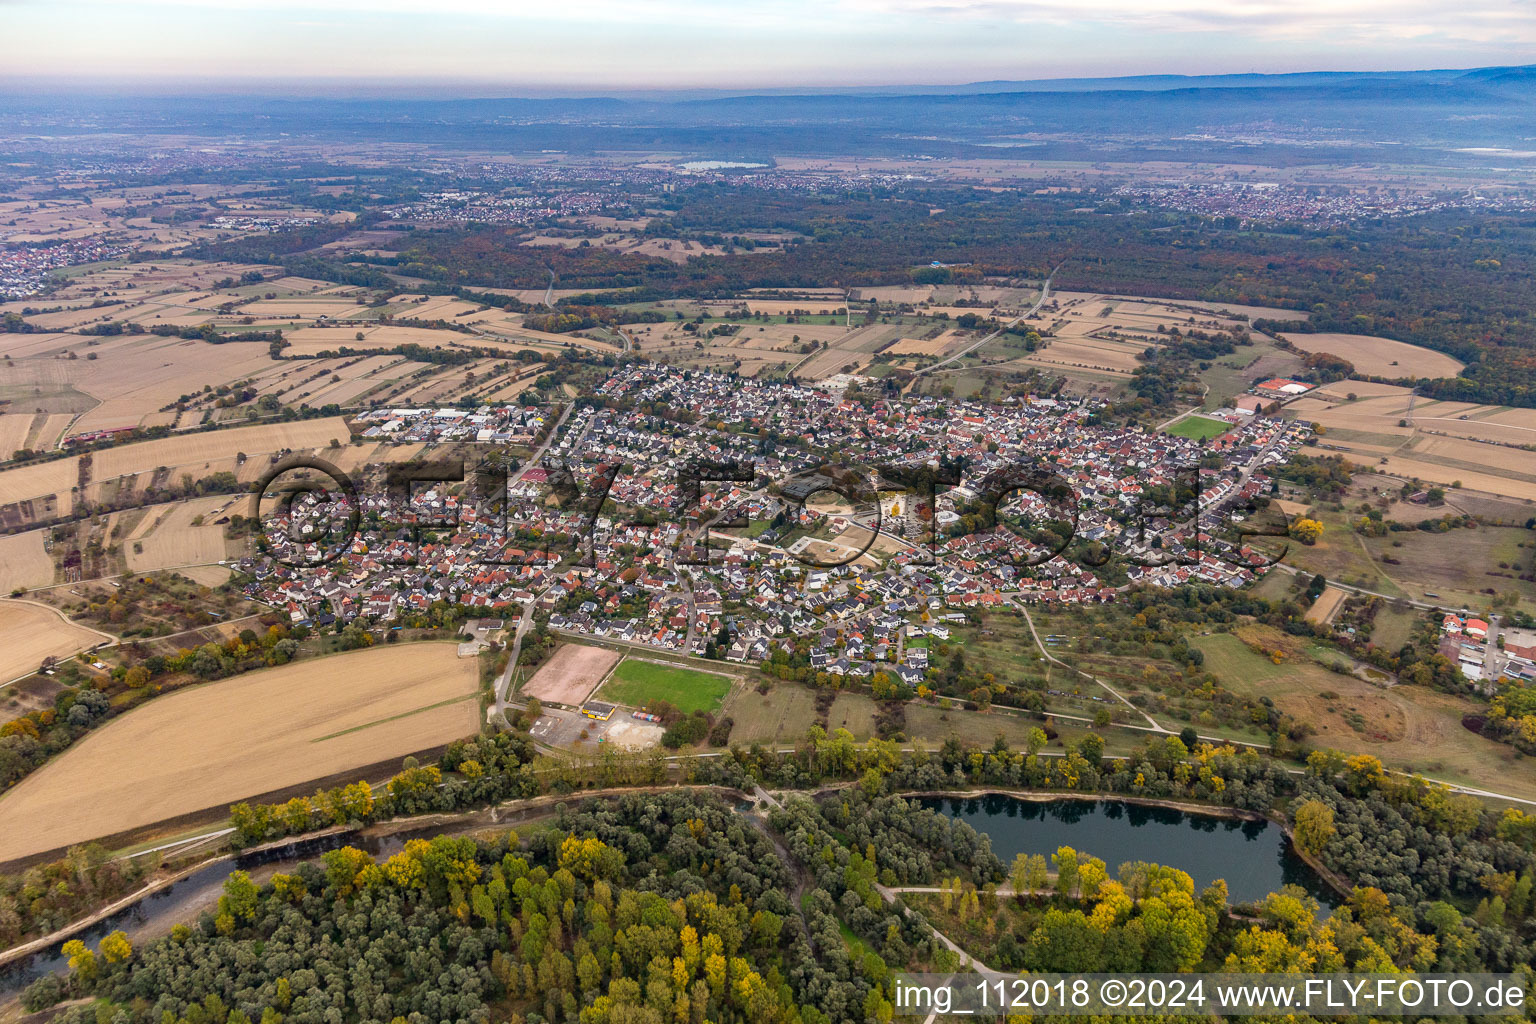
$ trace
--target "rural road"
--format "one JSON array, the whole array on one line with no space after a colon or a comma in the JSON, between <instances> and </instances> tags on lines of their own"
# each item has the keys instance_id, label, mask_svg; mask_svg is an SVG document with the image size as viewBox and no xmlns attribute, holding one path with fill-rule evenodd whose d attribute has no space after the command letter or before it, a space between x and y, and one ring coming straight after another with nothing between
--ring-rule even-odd
<instances>
[{"instance_id":1,"label":"rural road","mask_svg":"<svg viewBox=\"0 0 1536 1024\"><path fill-rule=\"evenodd\" d=\"M1209 384L1202 384L1202 403L1182 411L1154 427L1152 432L1161 432L1179 420L1188 415L1200 412L1204 407L1204 401L1209 393Z\"/></svg>"},{"instance_id":2,"label":"rural road","mask_svg":"<svg viewBox=\"0 0 1536 1024\"><path fill-rule=\"evenodd\" d=\"M1170 732L1146 713L1137 707L1118 691L1093 675L1081 671L1061 661L1049 652L1041 640L1026 605L1014 602L1012 598L1004 597L1007 602L1023 614L1038 648L1047 660L1077 674L1092 680L1121 702L1134 713L1144 718L1151 731L1162 733Z\"/></svg>"},{"instance_id":3,"label":"rural road","mask_svg":"<svg viewBox=\"0 0 1536 1024\"><path fill-rule=\"evenodd\" d=\"M506 725L505 712L510 684L518 663L523 639L533 620L533 610L539 600L555 584L551 584L535 594L523 607L508 658L507 665L501 676L493 686L493 704L487 711L487 721L493 721L498 718ZM560 418L550 430L544 442L509 479L507 485L508 491L522 480L527 471L540 463L559 435L565 423L575 408L575 402L567 404Z\"/></svg>"},{"instance_id":4,"label":"rural road","mask_svg":"<svg viewBox=\"0 0 1536 1024\"><path fill-rule=\"evenodd\" d=\"M996 338L1016 324L1036 314L1048 299L1052 277L1061 267L1060 263L1051 272L1043 283L1040 295L1031 309L1010 321L1002 327L951 356L928 367L914 371L914 377L935 371L973 352Z\"/></svg>"},{"instance_id":5,"label":"rural road","mask_svg":"<svg viewBox=\"0 0 1536 1024\"><path fill-rule=\"evenodd\" d=\"M85 625L75 622L58 609L42 602L18 598L6 598L4 601L34 606L51 612L67 624L90 632L102 638L102 642L95 645L91 648L114 646L123 643L119 637ZM35 669L12 679L0 682L0 688L14 684L37 674ZM66 655L57 660L65 660L71 655Z\"/></svg>"},{"instance_id":6,"label":"rural road","mask_svg":"<svg viewBox=\"0 0 1536 1024\"><path fill-rule=\"evenodd\" d=\"M1427 602L1415 601L1399 595L1391 595L1340 582L1330 579L1327 585L1362 595L1379 597L1389 601L1400 601L1413 608L1430 611L1455 611L1443 605ZM1292 575L1313 575L1283 562L1277 562L1274 567Z\"/></svg>"}]
</instances>

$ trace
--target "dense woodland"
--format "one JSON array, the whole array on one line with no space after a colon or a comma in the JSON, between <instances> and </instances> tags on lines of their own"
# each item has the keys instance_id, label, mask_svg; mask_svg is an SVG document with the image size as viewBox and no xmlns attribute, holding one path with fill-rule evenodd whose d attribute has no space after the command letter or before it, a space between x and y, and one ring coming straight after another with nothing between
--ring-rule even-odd
<instances>
[{"instance_id":1,"label":"dense woodland","mask_svg":"<svg viewBox=\"0 0 1536 1024\"><path fill-rule=\"evenodd\" d=\"M414 839L382 864L347 846L258 885L237 871L216 908L137 951L118 933L96 949L70 944L70 972L33 983L24 1004L37 1010L74 995L97 999L65 1009L67 1022L415 1021L774 1022L886 1021L892 1014L891 973L903 969L953 969L956 961L931 930L934 924L995 966L1051 970L1518 970L1530 965L1536 817L1385 773L1375 759L1318 752L1299 778L1257 754L1157 739L1127 759L1045 758L1006 746L912 754L816 731L792 755L743 750L698 768L698 781L837 787L816 799L795 795L760 819L698 789L621 795L558 808L549 823L484 841L459 838ZM1068 849L1005 866L971 828L894 795L979 785L1193 799L1286 815L1302 849L1354 886L1345 907L1324 921L1314 900L1288 888L1234 918L1220 883L1197 893L1187 874L1149 864L1108 865ZM457 777L527 774L515 756L497 761L480 743L462 745L443 761ZM393 814L449 805L437 785L425 785ZM941 884L945 892L908 903L880 886Z\"/></svg>"}]
</instances>

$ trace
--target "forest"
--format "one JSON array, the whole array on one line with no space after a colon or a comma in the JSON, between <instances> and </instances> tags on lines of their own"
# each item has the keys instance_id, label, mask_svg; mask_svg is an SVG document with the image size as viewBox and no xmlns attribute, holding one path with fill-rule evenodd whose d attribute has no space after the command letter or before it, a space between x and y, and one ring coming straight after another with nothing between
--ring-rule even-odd
<instances>
[{"instance_id":1,"label":"forest","mask_svg":"<svg viewBox=\"0 0 1536 1024\"><path fill-rule=\"evenodd\" d=\"M236 1024L322 1021L749 1022L889 1021L893 971L955 969L940 932L996 967L1044 970L1518 970L1530 964L1536 817L1385 773L1374 758L1318 752L1298 778L1257 754L1151 738L1143 752L1121 760L1041 757L1005 745L911 753L814 732L793 754L737 751L674 791L604 795L557 807L546 820L488 835L412 839L381 863L348 845L258 883L236 871L216 906L137 949L119 932L92 948L71 942L69 972L35 981L23 999L35 1011L72 998L62 1022ZM977 786L1188 799L1284 814L1300 849L1349 885L1344 905L1329 918L1302 891L1288 887L1248 907L1233 908L1220 882L1198 892L1186 873L1147 862L1112 866L1068 848L1003 864L970 826L906 801L901 794ZM696 785L731 781L824 787L751 813ZM472 776L467 753L485 754L467 744L445 762ZM930 885L941 891L904 896L891 887ZM395 812L444 805L431 798Z\"/></svg>"}]
</instances>

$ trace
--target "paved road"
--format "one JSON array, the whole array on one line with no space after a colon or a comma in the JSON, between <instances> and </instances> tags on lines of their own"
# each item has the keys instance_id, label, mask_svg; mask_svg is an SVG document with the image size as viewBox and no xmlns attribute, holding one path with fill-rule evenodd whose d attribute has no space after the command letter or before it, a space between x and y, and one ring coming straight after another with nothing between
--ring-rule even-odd
<instances>
[{"instance_id":1,"label":"paved road","mask_svg":"<svg viewBox=\"0 0 1536 1024\"><path fill-rule=\"evenodd\" d=\"M1043 283L1040 296L1030 310L1010 321L1002 327L940 362L914 372L914 377L935 371L976 350L999 336L1014 325L1034 315L1048 299L1051 281L1055 274L1060 268L1059 264Z\"/></svg>"},{"instance_id":2,"label":"paved road","mask_svg":"<svg viewBox=\"0 0 1536 1024\"><path fill-rule=\"evenodd\" d=\"M494 685L493 704L487 711L487 721L494 722L499 718L503 725L507 724L505 714L509 687L517 666L522 642L533 621L533 611L538 601L554 584L552 580L549 585L533 595L523 606L510 650L506 668ZM540 447L518 470L508 481L508 490L521 481L528 470L538 465L558 437L561 429L575 408L573 402L568 404Z\"/></svg>"}]
</instances>

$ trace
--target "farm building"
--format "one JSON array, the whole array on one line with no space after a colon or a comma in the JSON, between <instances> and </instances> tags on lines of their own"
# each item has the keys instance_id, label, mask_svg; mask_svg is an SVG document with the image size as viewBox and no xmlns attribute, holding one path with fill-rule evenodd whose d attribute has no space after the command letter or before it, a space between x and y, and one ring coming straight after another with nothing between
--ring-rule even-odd
<instances>
[{"instance_id":1,"label":"farm building","mask_svg":"<svg viewBox=\"0 0 1536 1024\"><path fill-rule=\"evenodd\" d=\"M1259 395L1294 397L1305 393L1313 389L1315 385L1288 378L1273 378L1261 382L1255 385L1253 390Z\"/></svg>"},{"instance_id":2,"label":"farm building","mask_svg":"<svg viewBox=\"0 0 1536 1024\"><path fill-rule=\"evenodd\" d=\"M1516 629L1505 630L1503 648L1507 654L1530 661L1536 661L1536 631Z\"/></svg>"}]
</instances>

